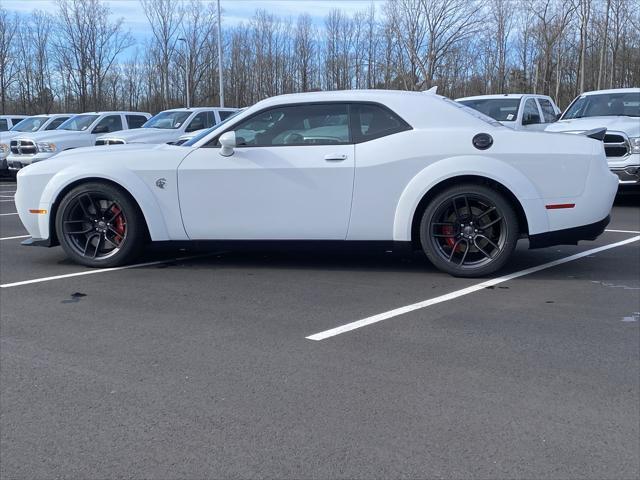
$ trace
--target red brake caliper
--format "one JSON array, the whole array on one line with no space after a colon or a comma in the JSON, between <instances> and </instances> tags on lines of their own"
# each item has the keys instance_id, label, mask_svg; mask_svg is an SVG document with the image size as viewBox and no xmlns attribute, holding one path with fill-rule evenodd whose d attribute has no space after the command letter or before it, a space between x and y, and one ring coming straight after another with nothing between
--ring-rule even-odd
<instances>
[{"instance_id":1,"label":"red brake caliper","mask_svg":"<svg viewBox=\"0 0 640 480\"><path fill-rule=\"evenodd\" d=\"M454 233L454 228L451 226L443 226L442 229L442 234L445 235L450 235L452 236L446 238L445 240L447 244L451 247L455 246L455 241L453 237ZM461 246L456 247L459 249L460 247Z\"/></svg>"},{"instance_id":2,"label":"red brake caliper","mask_svg":"<svg viewBox=\"0 0 640 480\"><path fill-rule=\"evenodd\" d=\"M114 215L113 228L118 235L114 239L118 244L122 241L125 231L125 224L121 215L120 216L121 210L117 206L113 206L111 210L112 214Z\"/></svg>"}]
</instances>

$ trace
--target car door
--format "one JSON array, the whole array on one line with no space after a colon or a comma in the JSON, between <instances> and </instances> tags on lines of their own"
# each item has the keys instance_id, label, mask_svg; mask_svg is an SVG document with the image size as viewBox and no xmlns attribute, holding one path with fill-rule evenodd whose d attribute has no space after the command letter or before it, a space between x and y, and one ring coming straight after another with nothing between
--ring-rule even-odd
<instances>
[{"instance_id":1,"label":"car door","mask_svg":"<svg viewBox=\"0 0 640 480\"><path fill-rule=\"evenodd\" d=\"M524 130L541 131L547 126L543 121L543 118L535 98L531 97L525 97L522 112L521 126Z\"/></svg>"},{"instance_id":2,"label":"car door","mask_svg":"<svg viewBox=\"0 0 640 480\"><path fill-rule=\"evenodd\" d=\"M558 113L556 109L550 100L546 98L539 97L537 100L542 114L544 123L544 127L548 126L551 123L557 121Z\"/></svg>"},{"instance_id":3,"label":"car door","mask_svg":"<svg viewBox=\"0 0 640 480\"><path fill-rule=\"evenodd\" d=\"M231 128L236 134L236 146L231 156L222 156L216 144L195 150L181 164L178 171L179 197L184 226L191 239L239 239L344 240L348 229L354 174L354 149L349 124L348 105L341 103L326 103L275 107L265 110L239 122Z\"/></svg>"}]
</instances>

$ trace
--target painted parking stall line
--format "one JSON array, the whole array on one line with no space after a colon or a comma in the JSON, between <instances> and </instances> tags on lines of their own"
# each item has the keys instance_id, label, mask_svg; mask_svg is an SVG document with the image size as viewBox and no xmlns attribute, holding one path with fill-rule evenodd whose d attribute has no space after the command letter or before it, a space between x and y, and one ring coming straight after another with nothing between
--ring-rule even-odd
<instances>
[{"instance_id":1,"label":"painted parking stall line","mask_svg":"<svg viewBox=\"0 0 640 480\"><path fill-rule=\"evenodd\" d=\"M165 264L174 262L183 261L219 255L225 252L215 252L198 255L180 257L123 266L98 269L91 269L67 274L45 277L9 283L0 285L0 288L9 288L52 281L81 276L112 272L145 267Z\"/></svg>"},{"instance_id":2,"label":"painted parking stall line","mask_svg":"<svg viewBox=\"0 0 640 480\"><path fill-rule=\"evenodd\" d=\"M13 212L11 213L0 213L0 216L7 216L18 215L18 213L17 212Z\"/></svg>"},{"instance_id":3,"label":"painted parking stall line","mask_svg":"<svg viewBox=\"0 0 640 480\"><path fill-rule=\"evenodd\" d=\"M311 335L306 337L306 339L317 341L323 340L411 312L451 300L521 277L595 254L604 251L639 241L640 235L614 243L595 248L553 261L483 282L446 294L420 302L391 310Z\"/></svg>"},{"instance_id":4,"label":"painted parking stall line","mask_svg":"<svg viewBox=\"0 0 640 480\"><path fill-rule=\"evenodd\" d=\"M607 229L606 232L618 233L633 234L640 234L640 231L630 230L623 230L611 229Z\"/></svg>"},{"instance_id":5,"label":"painted parking stall line","mask_svg":"<svg viewBox=\"0 0 640 480\"><path fill-rule=\"evenodd\" d=\"M30 235L19 235L21 236L16 236L4 237L0 238L0 241L11 240L19 239L30 238Z\"/></svg>"}]
</instances>

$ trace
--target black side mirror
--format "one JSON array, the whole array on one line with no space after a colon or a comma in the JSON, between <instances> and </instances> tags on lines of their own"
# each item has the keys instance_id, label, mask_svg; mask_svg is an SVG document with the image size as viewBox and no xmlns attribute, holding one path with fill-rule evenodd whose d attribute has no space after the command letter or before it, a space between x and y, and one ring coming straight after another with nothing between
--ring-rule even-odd
<instances>
[{"instance_id":1,"label":"black side mirror","mask_svg":"<svg viewBox=\"0 0 640 480\"><path fill-rule=\"evenodd\" d=\"M104 125L99 125L95 127L92 132L93 134L97 134L108 133L109 131L108 126Z\"/></svg>"},{"instance_id":2,"label":"black side mirror","mask_svg":"<svg viewBox=\"0 0 640 480\"><path fill-rule=\"evenodd\" d=\"M541 120L539 114L526 113L523 118L522 124L525 125L537 124L541 123Z\"/></svg>"}]
</instances>

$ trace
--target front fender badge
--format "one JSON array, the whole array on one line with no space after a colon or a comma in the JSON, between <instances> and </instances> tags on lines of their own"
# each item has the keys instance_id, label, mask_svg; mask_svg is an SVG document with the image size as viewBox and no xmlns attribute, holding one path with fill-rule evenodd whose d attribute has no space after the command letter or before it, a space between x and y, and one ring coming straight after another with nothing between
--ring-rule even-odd
<instances>
[{"instance_id":1,"label":"front fender badge","mask_svg":"<svg viewBox=\"0 0 640 480\"><path fill-rule=\"evenodd\" d=\"M159 178L155 183L158 188L163 189L165 188L167 180L164 178Z\"/></svg>"}]
</instances>

